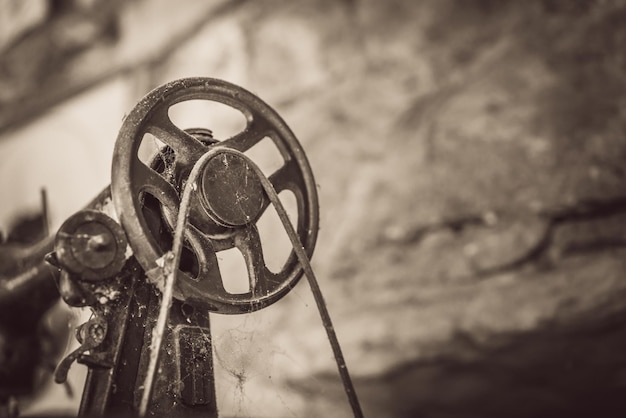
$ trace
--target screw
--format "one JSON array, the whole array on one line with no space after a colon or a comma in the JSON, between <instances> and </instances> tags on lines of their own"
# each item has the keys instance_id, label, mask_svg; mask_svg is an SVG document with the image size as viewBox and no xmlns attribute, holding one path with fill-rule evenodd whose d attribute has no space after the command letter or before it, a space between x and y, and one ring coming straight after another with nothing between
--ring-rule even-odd
<instances>
[{"instance_id":1,"label":"screw","mask_svg":"<svg viewBox=\"0 0 626 418\"><path fill-rule=\"evenodd\" d=\"M99 324L92 324L89 328L89 335L92 340L97 343L100 343L104 338L106 334L106 332L104 328Z\"/></svg>"}]
</instances>

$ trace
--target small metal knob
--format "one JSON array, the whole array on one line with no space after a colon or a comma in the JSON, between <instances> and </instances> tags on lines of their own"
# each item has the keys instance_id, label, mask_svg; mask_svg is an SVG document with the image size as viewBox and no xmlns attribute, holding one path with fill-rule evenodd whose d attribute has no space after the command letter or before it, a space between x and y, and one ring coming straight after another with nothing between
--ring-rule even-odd
<instances>
[{"instance_id":1,"label":"small metal knob","mask_svg":"<svg viewBox=\"0 0 626 418\"><path fill-rule=\"evenodd\" d=\"M230 153L222 153L210 159L205 166L201 178L201 192L203 205L211 217L220 224L231 227L243 226L256 220L263 206L264 190L257 176L244 158Z\"/></svg>"},{"instance_id":2,"label":"small metal knob","mask_svg":"<svg viewBox=\"0 0 626 418\"><path fill-rule=\"evenodd\" d=\"M61 227L56 235L55 246L56 257L60 266L83 280L90 281L97 281L109 278L120 272L126 261L127 240L124 232L120 225L111 218L101 212L93 210L83 210L70 217Z\"/></svg>"}]
</instances>

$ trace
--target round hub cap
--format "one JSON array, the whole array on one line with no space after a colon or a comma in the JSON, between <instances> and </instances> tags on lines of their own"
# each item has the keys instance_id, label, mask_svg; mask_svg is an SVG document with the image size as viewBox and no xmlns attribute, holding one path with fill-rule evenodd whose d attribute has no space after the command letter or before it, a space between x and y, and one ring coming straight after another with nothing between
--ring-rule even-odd
<instances>
[{"instance_id":1,"label":"round hub cap","mask_svg":"<svg viewBox=\"0 0 626 418\"><path fill-rule=\"evenodd\" d=\"M228 153L222 153L212 158L206 163L201 180L201 190L203 203L208 212L219 223L233 227L245 225L255 220L262 208L264 191L259 179L246 160L240 156Z\"/></svg>"}]
</instances>

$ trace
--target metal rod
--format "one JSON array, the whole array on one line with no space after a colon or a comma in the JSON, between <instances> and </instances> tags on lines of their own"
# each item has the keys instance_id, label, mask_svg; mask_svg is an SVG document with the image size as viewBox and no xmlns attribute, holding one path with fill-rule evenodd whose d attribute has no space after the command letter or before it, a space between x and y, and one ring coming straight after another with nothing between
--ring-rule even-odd
<instances>
[{"instance_id":1,"label":"metal rod","mask_svg":"<svg viewBox=\"0 0 626 418\"><path fill-rule=\"evenodd\" d=\"M179 266L184 240L184 233L189 213L192 192L198 189L196 182L202 168L208 160L224 149L217 148L208 151L194 164L183 191L180 209L178 213L172 250L163 256L163 271L166 276L162 295L162 299L156 324L153 329L150 350L150 355L148 367L144 381L142 396L139 407L139 417L145 417L152 392L154 380L166 326L172 304L173 290Z\"/></svg>"},{"instance_id":2,"label":"metal rod","mask_svg":"<svg viewBox=\"0 0 626 418\"><path fill-rule=\"evenodd\" d=\"M309 283L335 358L339 373L354 416L356 418L363 418L363 413L355 390L336 334L319 285L303 246L299 239L297 233L292 225L287 213L278 196L272 184L257 165L244 154L238 151L228 149L228 151L240 156L245 159L255 172L259 178L264 189L275 208L292 244L293 249L301 264Z\"/></svg>"},{"instance_id":3,"label":"metal rod","mask_svg":"<svg viewBox=\"0 0 626 418\"><path fill-rule=\"evenodd\" d=\"M48 202L47 191L45 187L42 187L40 191L41 206L42 214L42 224L44 236L45 237L49 236L50 232L50 226L49 215Z\"/></svg>"}]
</instances>

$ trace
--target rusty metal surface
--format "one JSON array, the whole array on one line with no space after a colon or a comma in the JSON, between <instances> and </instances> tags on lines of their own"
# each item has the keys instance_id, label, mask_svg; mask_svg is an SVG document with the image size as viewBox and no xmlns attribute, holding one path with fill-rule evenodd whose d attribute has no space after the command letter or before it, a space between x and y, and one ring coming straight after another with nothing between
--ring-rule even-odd
<instances>
[{"instance_id":1,"label":"rusty metal surface","mask_svg":"<svg viewBox=\"0 0 626 418\"><path fill-rule=\"evenodd\" d=\"M0 337L3 353L15 353L10 356L0 356L0 396L10 396L32 392L33 388L35 370L39 364L41 352L39 330L41 321L45 314L59 299L59 291L58 284L63 275L58 268L45 260L47 254L53 251L55 236L50 236L35 244L28 246L16 246L6 245L0 246ZM100 209L111 199L108 186L90 202L87 207Z\"/></svg>"},{"instance_id":2,"label":"rusty metal surface","mask_svg":"<svg viewBox=\"0 0 626 418\"><path fill-rule=\"evenodd\" d=\"M147 195L157 200L163 208L164 216L172 229L178 210L180 188L194 163L211 148L218 147L230 148L244 152L266 137L270 137L285 159L285 165L269 178L277 191L290 190L296 197L298 209L298 234L310 258L316 241L318 226L318 204L314 179L307 159L297 139L279 115L259 98L244 89L223 81L207 78L189 78L168 83L152 91L127 116L120 131L114 152L112 170L112 194L116 209L138 261L147 272L158 270L157 262L165 252L159 245L142 209ZM187 229L189 244L200 261L200 271L195 278L188 272L180 271L174 297L179 300L191 300L204 304L213 311L221 313L239 313L257 310L278 300L292 288L303 274L293 251L281 272L274 274L265 266L255 223L269 204L269 200L253 186L246 190L254 194L251 206L244 208L244 218L239 218L223 207L216 210L217 202L207 196L213 186L208 179L203 193L192 206L191 224ZM166 111L174 104L196 98L225 104L241 112L248 122L245 131L207 147L192 135L173 124ZM263 276L268 286L262 293L231 294L224 289L214 252L237 247L249 262L250 273ZM144 133L151 133L170 147L176 155L176 181L172 184L157 172L139 161L137 154ZM229 172L241 185L246 183L245 167ZM231 196L226 198L233 203L237 200ZM210 179L212 174L207 170L205 177ZM221 198L228 191L221 188ZM258 211L256 199L261 201Z\"/></svg>"},{"instance_id":3,"label":"rusty metal surface","mask_svg":"<svg viewBox=\"0 0 626 418\"><path fill-rule=\"evenodd\" d=\"M151 381L152 390L148 391L147 416L218 417L214 377L213 350L209 312L230 313L248 313L267 306L284 296L301 277L303 268L292 251L281 272L273 273L266 266L256 223L271 204L276 205L278 191L289 190L296 196L298 220L291 237L298 245L298 258L310 257L318 235L318 207L315 183L306 157L296 138L277 113L254 95L234 85L213 79L195 78L170 83L155 90L137 105L123 124L114 155L111 191L107 188L83 210L70 217L60 228L54 241L48 240L38 246L26 269L16 264L0 288L0 308L7 309L25 301L29 292L38 287L33 300L37 307L25 304L34 325L59 294L69 306L89 306L93 316L78 328L76 336L82 345L59 363L55 377L56 382L65 382L70 367L77 361L90 367L81 402L80 416L122 415L135 416L142 409L146 378ZM245 114L247 125L243 132L218 142L207 129L181 130L172 123L167 114L169 107L180 101L202 99L226 104ZM167 269L158 263L172 244L172 232L179 210L190 226L177 228L176 237L186 236L186 251L195 254L195 270L178 271L176 300L166 306L158 278ZM216 252L237 247L246 262L252 291L242 294L226 292L216 261ZM284 165L268 178L259 175L260 169L243 153L266 137L272 140L284 159ZM140 162L137 153L144 133L151 133L167 144L149 165ZM106 214L111 195L122 226ZM163 306L168 309L167 326L162 330L157 326ZM183 200L189 204L182 208L178 192L184 188L192 198ZM149 374L155 351L158 357L158 374ZM0 343L10 341L0 326ZM162 344L154 344L154 334L162 335ZM127 244L131 245L134 257L128 258ZM289 222L283 206L280 219ZM24 376L24 386L30 384L29 376Z\"/></svg>"},{"instance_id":4,"label":"rusty metal surface","mask_svg":"<svg viewBox=\"0 0 626 418\"><path fill-rule=\"evenodd\" d=\"M121 226L108 216L101 212L94 210L83 210L68 218L56 234L55 245L55 250L58 261L63 268L80 276L83 280L98 281L111 277L120 272L126 260L126 250L127 242L125 234Z\"/></svg>"}]
</instances>

